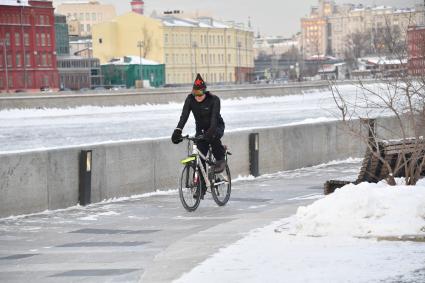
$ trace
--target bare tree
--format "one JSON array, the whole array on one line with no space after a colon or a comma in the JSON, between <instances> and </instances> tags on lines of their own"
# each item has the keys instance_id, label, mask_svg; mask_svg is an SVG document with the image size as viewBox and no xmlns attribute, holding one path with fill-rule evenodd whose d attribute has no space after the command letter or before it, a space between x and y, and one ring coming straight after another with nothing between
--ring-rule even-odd
<instances>
[{"instance_id":1,"label":"bare tree","mask_svg":"<svg viewBox=\"0 0 425 283\"><path fill-rule=\"evenodd\" d=\"M144 44L143 46L142 53L142 57L146 59L153 47L153 37L151 33L146 27L143 27L142 31Z\"/></svg>"},{"instance_id":2,"label":"bare tree","mask_svg":"<svg viewBox=\"0 0 425 283\"><path fill-rule=\"evenodd\" d=\"M372 46L371 41L372 39L370 31L364 32L357 31L357 32L348 35L346 39L346 46L344 55L346 63L351 67L357 67L357 59L363 57L372 53Z\"/></svg>"},{"instance_id":3,"label":"bare tree","mask_svg":"<svg viewBox=\"0 0 425 283\"><path fill-rule=\"evenodd\" d=\"M397 59L401 68L387 73L390 77L371 83L359 79L354 85L357 90L355 96L348 97L336 83L330 81L330 85L338 112L348 131L361 140L367 145L368 149L376 158L380 160L388 173L386 182L395 186L395 176L400 175L404 177L406 185L414 185L425 171L425 72L418 76L410 76L407 71L402 69L407 66L406 62L407 46L406 42L402 47L398 29L390 28L381 31L379 40L375 38L375 43L380 42L377 46L384 48L381 52L392 55L392 62ZM365 128L354 121L358 119L373 119L382 116L393 116L395 121L389 127L382 124L378 125L380 131L374 131L368 123ZM389 143L388 139L398 138L399 149L398 157L395 163L385 158L384 146ZM422 50L425 56L425 43Z\"/></svg>"}]
</instances>

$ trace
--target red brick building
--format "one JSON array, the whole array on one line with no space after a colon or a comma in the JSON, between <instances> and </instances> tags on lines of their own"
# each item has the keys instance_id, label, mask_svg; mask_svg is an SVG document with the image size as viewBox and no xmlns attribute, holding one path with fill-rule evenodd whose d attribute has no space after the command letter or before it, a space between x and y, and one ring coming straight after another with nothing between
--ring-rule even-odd
<instances>
[{"instance_id":1,"label":"red brick building","mask_svg":"<svg viewBox=\"0 0 425 283\"><path fill-rule=\"evenodd\" d=\"M39 90L44 87L56 90L59 86L59 79L56 60L54 20L54 9L51 1L13 0L3 0L0 5L0 92L10 90L10 91L23 90Z\"/></svg>"},{"instance_id":2,"label":"red brick building","mask_svg":"<svg viewBox=\"0 0 425 283\"><path fill-rule=\"evenodd\" d=\"M409 74L416 76L425 76L425 26L411 26L408 30L408 66Z\"/></svg>"}]
</instances>

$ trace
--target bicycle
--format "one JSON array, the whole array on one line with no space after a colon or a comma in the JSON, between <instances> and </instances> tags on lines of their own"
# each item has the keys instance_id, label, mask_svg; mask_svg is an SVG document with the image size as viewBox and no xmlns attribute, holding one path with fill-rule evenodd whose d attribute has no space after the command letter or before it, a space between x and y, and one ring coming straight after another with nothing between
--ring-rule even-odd
<instances>
[{"instance_id":1,"label":"bicycle","mask_svg":"<svg viewBox=\"0 0 425 283\"><path fill-rule=\"evenodd\" d=\"M187 135L182 138L188 140L188 157L180 161L184 166L180 180L179 194L183 207L190 212L195 211L203 198L204 192L210 192L214 200L218 206L225 206L229 199L231 192L231 179L230 170L227 163L228 157L231 153L225 145L225 169L221 173L216 173L214 169L215 165L215 162L210 145L207 157L202 154L198 149L197 142L204 140L203 136L194 137L190 137ZM204 169L203 162L206 164Z\"/></svg>"}]
</instances>

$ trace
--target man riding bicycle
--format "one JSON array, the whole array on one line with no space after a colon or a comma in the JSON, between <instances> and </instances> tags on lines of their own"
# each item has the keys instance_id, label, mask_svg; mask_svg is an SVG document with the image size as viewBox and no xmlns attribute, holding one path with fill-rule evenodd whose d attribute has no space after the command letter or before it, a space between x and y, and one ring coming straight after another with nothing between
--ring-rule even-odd
<instances>
[{"instance_id":1,"label":"man riding bicycle","mask_svg":"<svg viewBox=\"0 0 425 283\"><path fill-rule=\"evenodd\" d=\"M216 160L215 170L216 174L222 172L225 168L225 149L222 144L221 139L224 133L225 125L220 113L220 99L216 96L206 90L206 85L199 73L197 75L192 91L187 97L184 104L179 122L172 135L171 139L174 144L179 144L182 140L182 131L189 117L191 110L195 119L196 127L196 136L203 135L205 139L198 142L197 145L202 154L206 155L211 144L213 154Z\"/></svg>"}]
</instances>

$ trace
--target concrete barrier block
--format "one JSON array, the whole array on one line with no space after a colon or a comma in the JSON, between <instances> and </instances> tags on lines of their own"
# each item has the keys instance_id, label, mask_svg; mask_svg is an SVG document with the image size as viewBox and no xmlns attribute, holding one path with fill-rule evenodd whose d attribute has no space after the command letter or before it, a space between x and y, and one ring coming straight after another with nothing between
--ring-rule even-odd
<instances>
[{"instance_id":1,"label":"concrete barrier block","mask_svg":"<svg viewBox=\"0 0 425 283\"><path fill-rule=\"evenodd\" d=\"M177 189L179 186L179 178L184 166L179 162L187 156L187 140L175 146L168 138L159 140L153 142L153 163L155 174L154 185L153 189Z\"/></svg>"},{"instance_id":2,"label":"concrete barrier block","mask_svg":"<svg viewBox=\"0 0 425 283\"><path fill-rule=\"evenodd\" d=\"M283 170L284 159L291 159L290 152L284 149L284 145L286 141L284 137L284 130L281 128L271 128L258 131L260 144L259 145L259 164L260 174L277 172Z\"/></svg>"},{"instance_id":3,"label":"concrete barrier block","mask_svg":"<svg viewBox=\"0 0 425 283\"><path fill-rule=\"evenodd\" d=\"M250 131L239 131L241 132L225 133L222 139L223 144L227 145L232 154L229 158L229 165L231 173L233 180L239 176L248 176L250 172L249 171L249 135Z\"/></svg>"},{"instance_id":4,"label":"concrete barrier block","mask_svg":"<svg viewBox=\"0 0 425 283\"><path fill-rule=\"evenodd\" d=\"M0 217L4 217L12 215L27 214L48 209L47 171L47 152L36 152L34 153L28 153L4 155L0 155Z\"/></svg>"},{"instance_id":5,"label":"concrete barrier block","mask_svg":"<svg viewBox=\"0 0 425 283\"><path fill-rule=\"evenodd\" d=\"M153 190L154 184L154 166L152 166L152 162L154 159L153 142L149 141L144 141L140 142L122 143L105 147L105 157L106 155L105 166L106 186L102 190L102 195L106 198L135 195L150 192Z\"/></svg>"},{"instance_id":6,"label":"concrete barrier block","mask_svg":"<svg viewBox=\"0 0 425 283\"><path fill-rule=\"evenodd\" d=\"M49 210L72 206L78 204L79 176L79 157L78 152L74 149L62 149L60 150L55 150L47 152L48 159L47 166L47 172L48 206Z\"/></svg>"},{"instance_id":7,"label":"concrete barrier block","mask_svg":"<svg viewBox=\"0 0 425 283\"><path fill-rule=\"evenodd\" d=\"M92 188L91 195L91 202L98 202L103 200L107 198L107 194L105 194L105 190L103 189L107 187L106 168L106 149L110 145L103 145L90 148L84 148L87 149L92 149L92 175L91 184ZM80 155L80 149L77 154Z\"/></svg>"}]
</instances>

